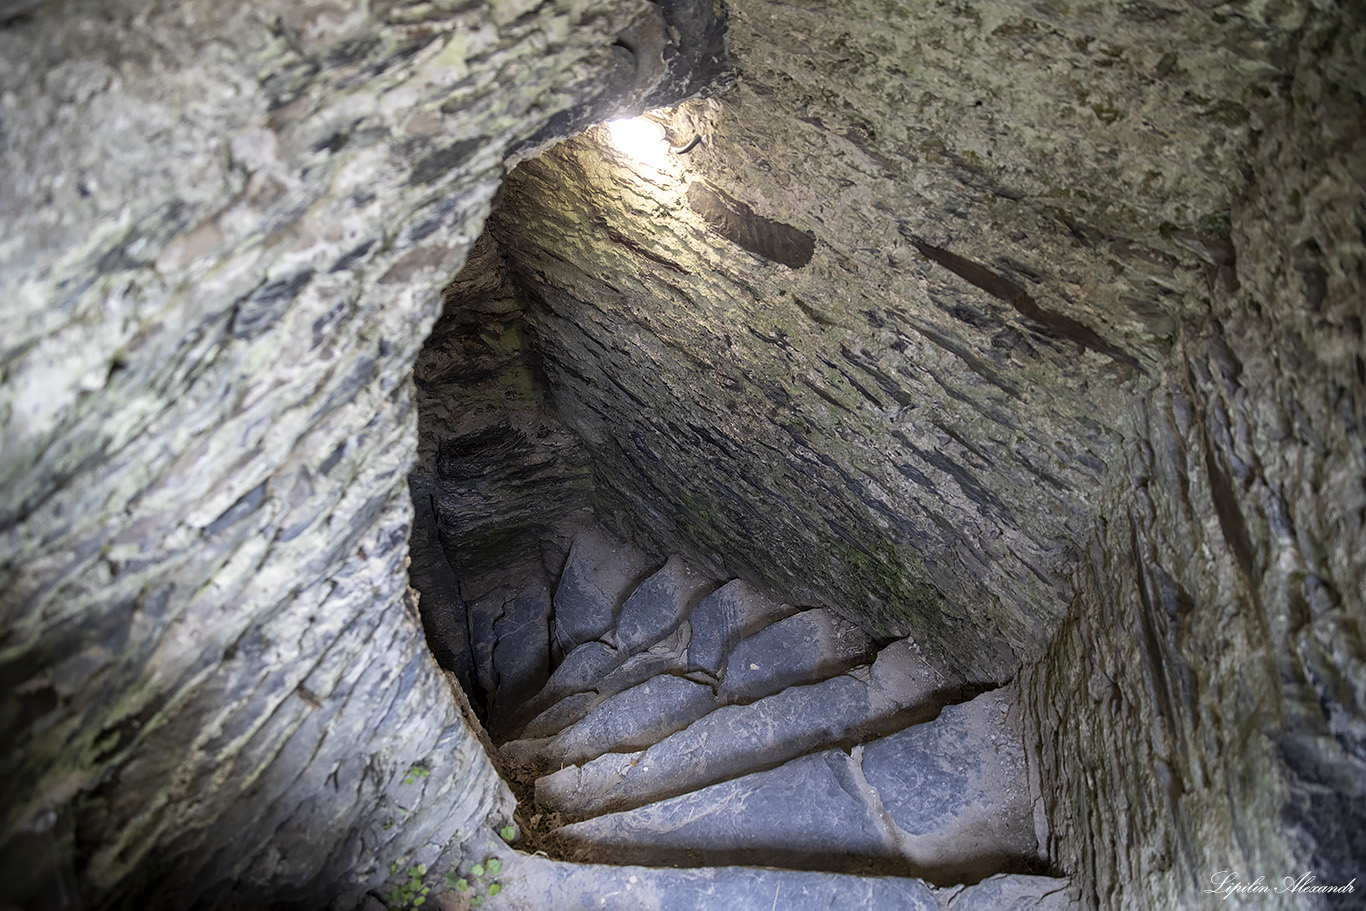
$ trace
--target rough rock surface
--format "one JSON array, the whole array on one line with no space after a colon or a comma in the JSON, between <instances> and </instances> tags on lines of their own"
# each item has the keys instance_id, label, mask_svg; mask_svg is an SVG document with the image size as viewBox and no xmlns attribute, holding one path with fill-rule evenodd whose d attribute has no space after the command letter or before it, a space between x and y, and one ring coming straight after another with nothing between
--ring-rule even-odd
<instances>
[{"instance_id":1,"label":"rough rock surface","mask_svg":"<svg viewBox=\"0 0 1366 911\"><path fill-rule=\"evenodd\" d=\"M1092 872L1094 895L1106 906L1176 907L1195 903L1218 871L1233 871L1242 883L1312 873L1318 885L1341 886L1356 878L1355 894L1255 895L1257 907L1360 908L1366 829L1366 374L1362 328L1366 318L1366 79L1361 68L1366 17L1359 5L1347 18L1316 21L1297 42L1288 78L1257 116L1266 123L1247 162L1249 185L1232 210L1230 255L1236 262L1236 281L1212 284L1201 309L1182 325L1165 381L1135 410L1106 513L1076 574L1077 597L1071 616L1043 662L1031 671L1036 738L1041 747L1059 865ZM1136 853L1115 848L1137 837L1144 848Z\"/></svg>"},{"instance_id":2,"label":"rough rock surface","mask_svg":"<svg viewBox=\"0 0 1366 911\"><path fill-rule=\"evenodd\" d=\"M597 119L684 97L698 68L671 64L671 38L657 6L645 2L457 5L402 2L51 2L0 10L0 284L1 288L0 502L0 902L72 907L240 907L263 901L350 908L400 857L434 864L454 838L511 811L510 800L423 643L405 573L411 508L405 482L416 444L411 368L450 279L483 227L509 151L567 134L577 118ZM640 63L619 36L655 36Z\"/></svg>"},{"instance_id":3,"label":"rough rock surface","mask_svg":"<svg viewBox=\"0 0 1366 911\"><path fill-rule=\"evenodd\" d=\"M1274 877L1307 868L1328 884L1359 876L1366 822L1366 471L1364 35L1360 2L1020 3L998 0L919 6L852 0L839 6L734 0L729 41L742 73L730 94L665 115L679 152L649 166L588 134L521 168L510 180L489 253L441 337L531 407L484 413L449 479L501 481L477 456L509 442L566 484L565 504L589 493L642 536L804 604L828 603L878 634L914 633L931 660L972 680L1000 680L1022 668L1052 834L1049 856L1103 908L1208 906L1202 887L1218 869ZM14 1L0 4L0 486L0 877L6 902L78 894L81 906L350 905L400 857L437 861L464 831L507 810L506 797L423 642L406 590L407 472L416 450L411 366L491 206L507 154L521 157L595 120L684 96L712 66L710 2L662 27L674 3L553 3ZM414 581L456 574L431 488L417 478ZM502 510L544 515L515 485L469 484L451 508L491 529ZM562 425L549 424L522 343L523 326ZM450 589L424 613L462 612L464 597ZM433 478L444 430L422 460Z\"/></svg>"},{"instance_id":4,"label":"rough rock surface","mask_svg":"<svg viewBox=\"0 0 1366 911\"><path fill-rule=\"evenodd\" d=\"M822 744L864 741L934 715L944 697L938 676L918 659L911 644L903 640L884 648L871 668L857 669L807 686L794 686L748 704L725 706L641 752L611 752L580 766L572 766L535 781L537 804L572 820L634 807L736 777L759 766L779 764L816 750Z\"/></svg>"},{"instance_id":5,"label":"rough rock surface","mask_svg":"<svg viewBox=\"0 0 1366 911\"><path fill-rule=\"evenodd\" d=\"M742 75L733 93L667 115L673 138L702 142L657 164L633 159L590 133L515 172L494 227L529 295L527 319L561 412L595 460L599 500L645 534L804 603L828 603L880 632L913 631L931 659L972 679L1001 679L1025 665L1057 864L1086 882L1089 900L1104 907L1200 907L1213 874L1235 868L1246 881L1303 869L1341 885L1360 873L1366 772L1366 567L1366 361L1362 361L1366 198L1362 68L1366 21L1360 5L940 5L931 16L860 1L842 5L838 21L805 4L736 2L731 37ZM808 260L797 233L815 240Z\"/></svg>"},{"instance_id":6,"label":"rough rock surface","mask_svg":"<svg viewBox=\"0 0 1366 911\"><path fill-rule=\"evenodd\" d=\"M1046 644L1072 599L1071 571L1094 528L1105 484L1126 446L1123 416L1162 373L1181 323L1230 272L1226 212L1239 187L1260 99L1275 92L1302 9L1278 4L1259 12L1102 5L1023 10L1008 1L938 7L928 16L870 1L843 4L836 22L819 8L758 0L733 5L730 40L743 74L733 93L673 114L668 125L680 144L697 135L702 143L659 164L632 160L599 135L579 139L516 171L494 225L533 301L526 312L563 416L584 440L624 521L808 604L826 602L891 635L914 631L944 662L981 679L999 679ZM781 225L814 236L814 253L804 265L773 258Z\"/></svg>"},{"instance_id":7,"label":"rough rock surface","mask_svg":"<svg viewBox=\"0 0 1366 911\"><path fill-rule=\"evenodd\" d=\"M1061 880L1045 876L999 875L967 887L935 888L918 880L889 877L857 876L759 868L727 867L685 870L624 866L570 864L512 851L487 835L468 844L460 871L468 875L474 863L499 858L504 887L496 905L509 911L543 911L550 908L601 909L608 911L732 911L737 908L782 908L788 911L828 911L833 908L892 909L899 911L1079 911L1075 893Z\"/></svg>"},{"instance_id":8,"label":"rough rock surface","mask_svg":"<svg viewBox=\"0 0 1366 911\"><path fill-rule=\"evenodd\" d=\"M970 702L945 708L937 718L851 748L813 752L765 771L754 772L635 809L611 813L562 827L551 833L551 843L570 854L652 866L716 866L731 864L845 872L895 873L943 884L973 882L1037 859L1037 847L1028 791L1017 784L1025 779L1017 719L1008 720L1008 700L1000 693L987 693Z\"/></svg>"}]
</instances>

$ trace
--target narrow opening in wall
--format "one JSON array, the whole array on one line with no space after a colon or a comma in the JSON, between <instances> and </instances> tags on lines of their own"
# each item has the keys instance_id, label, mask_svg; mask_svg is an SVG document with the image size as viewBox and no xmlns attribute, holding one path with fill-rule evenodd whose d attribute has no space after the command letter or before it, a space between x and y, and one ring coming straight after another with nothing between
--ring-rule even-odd
<instances>
[{"instance_id":1,"label":"narrow opening in wall","mask_svg":"<svg viewBox=\"0 0 1366 911\"><path fill-rule=\"evenodd\" d=\"M647 268L666 271L684 296L706 291L687 284L697 264L681 268L652 243L649 214L688 213L704 243L718 243L714 221L787 256L795 249L770 226L696 207L687 199L684 162L652 163L603 128L577 140L562 161L530 159L512 179L507 201L445 292L445 309L414 368L419 408L419 461L409 480L415 508L410 571L430 645L440 664L457 676L491 739L496 761L519 797L529 846L562 858L649 865L756 865L815 871L918 876L943 886L977 882L996 874L1043 870L1018 735L1017 708L1008 692L948 678L925 662L912 640L873 635L828 607L761 589L727 571L727 555L661 547L640 528L705 523L707 504L660 500L614 474L612 460L649 444L632 438L653 410L616 371L650 328L642 321L582 321L576 294L609 293L627 300L623 312L685 306L629 279ZM533 220L545 203L566 160L582 170L617 169L633 222L621 228L594 219L592 205L568 215L579 229L555 234ZM532 283L519 255L529 244L550 245L563 273ZM604 394L606 422L586 424L563 384L587 385ZM735 470L719 451L711 467L722 475Z\"/></svg>"}]
</instances>

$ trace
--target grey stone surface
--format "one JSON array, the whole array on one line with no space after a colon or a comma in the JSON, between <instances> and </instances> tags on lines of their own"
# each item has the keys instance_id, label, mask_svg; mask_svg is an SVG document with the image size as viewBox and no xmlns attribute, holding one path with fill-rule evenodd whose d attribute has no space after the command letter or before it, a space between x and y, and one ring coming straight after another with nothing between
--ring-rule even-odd
<instances>
[{"instance_id":1,"label":"grey stone surface","mask_svg":"<svg viewBox=\"0 0 1366 911\"><path fill-rule=\"evenodd\" d=\"M723 700L738 703L750 702L790 686L814 682L873 659L876 653L876 644L867 633L848 621L825 609L811 609L792 615L765 628L737 644L728 658L719 692Z\"/></svg>"},{"instance_id":2,"label":"grey stone surface","mask_svg":"<svg viewBox=\"0 0 1366 911\"><path fill-rule=\"evenodd\" d=\"M916 858L924 876L936 882L971 882L997 872L1023 872L1039 859L1018 717L1012 717L1006 691L994 691L962 704L948 706L933 720L873 741L856 750L866 782L877 793L882 809L905 837L901 840L907 854Z\"/></svg>"},{"instance_id":3,"label":"grey stone surface","mask_svg":"<svg viewBox=\"0 0 1366 911\"><path fill-rule=\"evenodd\" d=\"M569 653L550 675L542 695L538 695L537 703L547 700L555 700L571 694L591 690L597 681L620 665L619 653L614 647L603 642L591 641L582 644Z\"/></svg>"},{"instance_id":4,"label":"grey stone surface","mask_svg":"<svg viewBox=\"0 0 1366 911\"><path fill-rule=\"evenodd\" d=\"M658 88L679 85L660 8L642 3L458 4L117 1L7 5L0 28L0 196L0 488L0 701L0 904L52 907L63 893L72 907L353 907L399 857L429 858L510 800L426 648L406 574L411 507L405 479L417 446L411 368L440 308L440 288L462 264L493 203L507 150L531 138L566 134L571 113L607 117L656 102ZM612 46L621 32L657 34L660 65L619 68ZM404 785L411 767L426 764L428 776ZM680 61L715 48L700 41Z\"/></svg>"},{"instance_id":5,"label":"grey stone surface","mask_svg":"<svg viewBox=\"0 0 1366 911\"><path fill-rule=\"evenodd\" d=\"M686 619L693 606L714 584L703 574L691 568L679 557L671 556L666 564L637 587L622 606L613 634L614 643L623 655L632 655L647 648L672 632Z\"/></svg>"},{"instance_id":6,"label":"grey stone surface","mask_svg":"<svg viewBox=\"0 0 1366 911\"><path fill-rule=\"evenodd\" d=\"M690 618L692 636L688 652L690 666L720 677L731 650L738 641L753 634L794 609L773 602L744 580L733 580L701 600L693 609Z\"/></svg>"},{"instance_id":7,"label":"grey stone surface","mask_svg":"<svg viewBox=\"0 0 1366 911\"><path fill-rule=\"evenodd\" d=\"M483 905L490 911L585 911L735 911L741 909L800 911L830 911L841 908L867 909L871 911L947 911L947 898L919 880L728 866L697 869L669 869L638 866L575 864L514 852L490 837L479 842L465 847L466 856L500 858L502 891Z\"/></svg>"},{"instance_id":8,"label":"grey stone surface","mask_svg":"<svg viewBox=\"0 0 1366 911\"><path fill-rule=\"evenodd\" d=\"M837 26L812 6L737 0L732 41L746 77L726 98L673 113L669 126L704 143L653 168L627 161L596 135L576 140L512 178L496 227L538 301L528 311L561 412L587 442L616 511L673 548L723 555L732 570L805 604L835 605L886 633L912 632L931 658L975 681L1003 681L1023 665L1057 863L1084 872L1088 898L1109 908L1199 908L1210 869L1314 866L1349 880L1362 820L1366 560L1362 262L1362 14L1356 5L1297 2L1230 7L980 3L941 8L932 17L866 0L841 4ZM812 260L796 268L751 252L688 205L695 183L725 194L756 215L815 235Z\"/></svg>"},{"instance_id":9,"label":"grey stone surface","mask_svg":"<svg viewBox=\"0 0 1366 911\"><path fill-rule=\"evenodd\" d=\"M442 310L413 367L419 430L418 461L408 477L416 508L429 510L435 518L437 535L412 542L415 563L445 562L464 580L500 571L511 562L538 557L537 548L566 517L587 506L592 492L591 468L586 451L547 406L527 342L520 298L506 285L506 263L501 249L483 234L469 252L464 270L442 290ZM438 600L444 593L434 578L420 592Z\"/></svg>"},{"instance_id":10,"label":"grey stone surface","mask_svg":"<svg viewBox=\"0 0 1366 911\"><path fill-rule=\"evenodd\" d=\"M543 687L549 677L551 596L548 588L532 584L525 587L506 603L501 616L494 625L496 643L493 648L493 660L497 681L497 688L490 707L491 733L499 737L499 719L510 716L513 710L523 704Z\"/></svg>"},{"instance_id":11,"label":"grey stone surface","mask_svg":"<svg viewBox=\"0 0 1366 911\"><path fill-rule=\"evenodd\" d=\"M730 867L696 870L668 870L640 867L551 866L552 861L539 860L527 873L526 884L509 893L504 907L526 911L579 908L612 911L725 911L778 908L787 911L829 911L836 908L854 908L881 911L939 911L932 892L924 884L914 880Z\"/></svg>"},{"instance_id":12,"label":"grey stone surface","mask_svg":"<svg viewBox=\"0 0 1366 911\"><path fill-rule=\"evenodd\" d=\"M1057 862L1108 908L1199 908L1201 874L1227 866L1313 870L1346 880L1362 854L1366 570L1362 252L1363 22L1359 3L1033 4L986 0L921 10L872 0L822 5L733 0L730 39L746 75L729 96L667 115L677 139L701 142L650 169L588 135L513 176L497 220L521 300L461 324L444 344L508 339L524 320L564 427L538 406L474 419L446 460L450 481L483 479L442 504L488 528L504 505L540 514L496 457L587 485L552 439L579 435L603 514L806 603L829 602L886 634L914 633L932 659L981 682L1023 672ZM406 375L439 308L437 290L466 257L513 155L685 83L668 65L711 53L672 4L176 2L8 2L0 19L0 289L0 555L0 879L7 904L47 895L68 872L86 905L348 905L400 855L424 852L484 813L498 791L422 647L403 581L415 399ZM444 756L413 801L395 783L434 749ZM532 375L501 363L482 408ZM812 238L809 262L769 242ZM414 810L407 824L384 827L393 803ZM725 202L701 215L688 197Z\"/></svg>"},{"instance_id":13,"label":"grey stone surface","mask_svg":"<svg viewBox=\"0 0 1366 911\"><path fill-rule=\"evenodd\" d=\"M575 820L639 806L774 766L838 743L853 743L871 739L928 716L939 708L932 700L937 676L902 641L882 649L873 668L862 668L813 685L793 687L745 706L724 706L641 752L605 754L581 766L571 766L537 780L535 788L537 803Z\"/></svg>"},{"instance_id":14,"label":"grey stone surface","mask_svg":"<svg viewBox=\"0 0 1366 911\"><path fill-rule=\"evenodd\" d=\"M997 691L943 710L938 718L852 748L827 750L639 807L598 816L561 827L552 834L553 842L576 857L612 858L618 862L667 865L743 863L846 872L871 870L917 876L941 885L977 881L998 873L1024 872L1039 860L1017 722L1012 721L1006 696ZM648 761L649 751L626 762ZM705 736L693 742L705 749Z\"/></svg>"},{"instance_id":15,"label":"grey stone surface","mask_svg":"<svg viewBox=\"0 0 1366 911\"><path fill-rule=\"evenodd\" d=\"M613 627L623 604L650 570L657 568L647 555L595 526L583 528L576 537L555 592L555 640L560 651L567 655L578 645L604 637Z\"/></svg>"},{"instance_id":16,"label":"grey stone surface","mask_svg":"<svg viewBox=\"0 0 1366 911\"><path fill-rule=\"evenodd\" d=\"M679 677L664 675L635 686L600 703L581 721L551 737L508 741L500 749L500 754L507 763L540 774L543 770L585 762L606 752L642 749L702 716L715 705L711 687Z\"/></svg>"},{"instance_id":17,"label":"grey stone surface","mask_svg":"<svg viewBox=\"0 0 1366 911\"><path fill-rule=\"evenodd\" d=\"M474 863L496 857L500 862L500 893L483 903L491 911L559 911L601 909L624 911L732 911L736 909L823 911L848 908L872 911L1081 911L1066 880L1042 876L998 875L971 886L936 888L916 878L836 874L734 866L682 869L624 865L574 864L512 850L490 832L480 834L462 845L457 870L466 877ZM439 884L433 897L438 908L459 907L463 899L442 893Z\"/></svg>"},{"instance_id":18,"label":"grey stone surface","mask_svg":"<svg viewBox=\"0 0 1366 911\"><path fill-rule=\"evenodd\" d=\"M1014 874L998 874L968 887L957 887L937 890L936 897L947 911L1081 911L1083 906L1075 884L1060 878Z\"/></svg>"},{"instance_id":19,"label":"grey stone surface","mask_svg":"<svg viewBox=\"0 0 1366 911\"><path fill-rule=\"evenodd\" d=\"M564 826L552 833L552 843L574 856L594 856L619 862L658 866L689 866L758 865L840 872L864 872L881 867L898 867L896 842L860 784L851 758L841 751L829 751L798 759L772 771L758 773L647 806Z\"/></svg>"},{"instance_id":20,"label":"grey stone surface","mask_svg":"<svg viewBox=\"0 0 1366 911\"><path fill-rule=\"evenodd\" d=\"M618 666L612 667L606 662L596 667L594 679L584 681L585 688L591 687L590 692L582 692L563 697L539 713L524 727L519 736L525 738L549 737L582 718L595 707L609 698L661 674L682 673L686 668L687 645L689 636L689 624L685 621L680 627L645 651L631 656ZM567 681L567 675L556 682L559 687ZM532 700L531 708L540 704L545 700ZM613 659L619 659L619 653L612 652Z\"/></svg>"}]
</instances>

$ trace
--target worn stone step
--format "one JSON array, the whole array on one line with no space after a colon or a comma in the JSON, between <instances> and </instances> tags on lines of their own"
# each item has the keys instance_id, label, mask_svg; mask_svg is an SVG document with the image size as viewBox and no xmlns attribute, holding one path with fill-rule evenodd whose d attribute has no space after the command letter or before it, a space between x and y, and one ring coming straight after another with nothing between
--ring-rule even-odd
<instances>
[{"instance_id":1,"label":"worn stone step","mask_svg":"<svg viewBox=\"0 0 1366 911\"><path fill-rule=\"evenodd\" d=\"M500 755L511 767L529 772L532 777L550 769L586 762L609 751L643 749L702 716L715 707L715 695L710 685L675 676L665 675L655 677L608 699L575 724L552 737L509 741L500 747Z\"/></svg>"},{"instance_id":2,"label":"worn stone step","mask_svg":"<svg viewBox=\"0 0 1366 911\"><path fill-rule=\"evenodd\" d=\"M791 686L816 682L842 672L853 666L871 661L877 652L877 643L860 628L826 609L814 608L796 613L765 627L737 643L726 660L720 688L723 703L742 703L751 702Z\"/></svg>"},{"instance_id":3,"label":"worn stone step","mask_svg":"<svg viewBox=\"0 0 1366 911\"><path fill-rule=\"evenodd\" d=\"M750 911L828 911L845 908L872 911L1080 911L1079 893L1066 879L1018 874L995 875L974 884L937 887L916 878L869 876L732 866L679 869L568 862L516 851L488 832L460 846L458 873L473 880L472 864L498 857L500 891L482 903L487 911ZM451 907L440 893L434 896L437 907Z\"/></svg>"},{"instance_id":4,"label":"worn stone step","mask_svg":"<svg viewBox=\"0 0 1366 911\"><path fill-rule=\"evenodd\" d=\"M1002 691L993 691L964 704L946 707L934 720L844 751L838 749L807 755L770 770L751 774L666 800L564 826L551 833L550 841L568 855L655 866L760 864L795 869L918 876L940 884L973 882L999 872L1025 872L1038 853L1018 727Z\"/></svg>"},{"instance_id":5,"label":"worn stone step","mask_svg":"<svg viewBox=\"0 0 1366 911\"><path fill-rule=\"evenodd\" d=\"M685 870L569 864L532 856L503 868L506 885L497 899L484 905L490 911L685 911L825 911L836 908L865 909L872 911L943 911L932 888L919 880L888 877L868 877L737 867ZM1036 911L1054 911L1039 906Z\"/></svg>"},{"instance_id":6,"label":"worn stone step","mask_svg":"<svg viewBox=\"0 0 1366 911\"><path fill-rule=\"evenodd\" d=\"M620 651L608 643L596 641L581 644L565 658L540 691L513 710L510 721L502 728L509 738L530 739L549 737L588 714L592 709L610 697L660 674L683 674L687 666L687 648L691 633L686 619L679 627L645 650L624 659Z\"/></svg>"},{"instance_id":7,"label":"worn stone step","mask_svg":"<svg viewBox=\"0 0 1366 911\"><path fill-rule=\"evenodd\" d=\"M573 820L629 809L775 766L812 751L865 741L932 717L944 695L944 678L922 661L911 642L901 640L883 649L871 667L863 666L815 684L792 687L749 704L722 707L642 751L606 753L580 766L571 766L536 780L537 803Z\"/></svg>"},{"instance_id":8,"label":"worn stone step","mask_svg":"<svg viewBox=\"0 0 1366 911\"><path fill-rule=\"evenodd\" d=\"M630 657L622 664L616 666L614 649L610 660L570 664L573 656L562 667L573 666L596 671L591 678L584 674L576 680L576 691L555 701L526 724L518 737L528 739L549 737L583 718L594 708L610 697L657 676L667 674L681 675L686 671L690 624L685 620L681 626L646 650ZM579 648L586 649L601 643L587 643ZM568 680L560 679L555 685L564 686Z\"/></svg>"},{"instance_id":9,"label":"worn stone step","mask_svg":"<svg viewBox=\"0 0 1366 911\"><path fill-rule=\"evenodd\" d=\"M789 605L775 603L743 580L733 580L701 600L694 608L690 616L692 635L688 651L689 669L702 671L719 678L735 644L797 610Z\"/></svg>"},{"instance_id":10,"label":"worn stone step","mask_svg":"<svg viewBox=\"0 0 1366 911\"><path fill-rule=\"evenodd\" d=\"M672 556L664 566L646 579L633 591L622 606L614 629L605 637L614 645L623 659L645 649L664 638L680 626L696 603L714 587L715 583L683 562L678 556Z\"/></svg>"},{"instance_id":11,"label":"worn stone step","mask_svg":"<svg viewBox=\"0 0 1366 911\"><path fill-rule=\"evenodd\" d=\"M587 762L605 753L643 749L724 705L752 702L796 684L814 683L871 659L876 644L862 631L826 609L813 608L788 617L737 643L718 684L709 684L674 673L662 674L624 690L615 691L616 683L629 682L629 675L615 676L608 662L620 661L620 652L608 652L601 643L587 643L569 656L547 684L547 690L566 686L564 667L575 667L574 681L589 691L565 696L528 723L523 736L502 745L504 758L519 768L531 771L558 769ZM651 689L676 699L669 710L650 701ZM633 724L653 738L632 731ZM579 662L580 649L589 657Z\"/></svg>"},{"instance_id":12,"label":"worn stone step","mask_svg":"<svg viewBox=\"0 0 1366 911\"><path fill-rule=\"evenodd\" d=\"M614 537L599 526L589 525L577 530L554 595L554 617L553 636L557 655L569 654L577 645L602 638L615 626L619 611L629 595L659 564L642 551Z\"/></svg>"}]
</instances>

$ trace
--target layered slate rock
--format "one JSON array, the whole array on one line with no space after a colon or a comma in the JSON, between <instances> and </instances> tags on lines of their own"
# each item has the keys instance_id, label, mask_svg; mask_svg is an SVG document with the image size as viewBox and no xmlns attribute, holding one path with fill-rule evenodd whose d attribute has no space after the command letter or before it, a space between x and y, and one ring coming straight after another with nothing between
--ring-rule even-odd
<instances>
[{"instance_id":1,"label":"layered slate rock","mask_svg":"<svg viewBox=\"0 0 1366 911\"><path fill-rule=\"evenodd\" d=\"M666 564L637 587L622 606L612 637L614 646L623 654L633 654L657 642L678 628L688 616L693 606L713 585L705 576L690 568L679 557L671 557Z\"/></svg>"},{"instance_id":2,"label":"layered slate rock","mask_svg":"<svg viewBox=\"0 0 1366 911\"><path fill-rule=\"evenodd\" d=\"M721 587L698 603L690 614L691 636L688 648L689 669L704 671L718 678L735 644L792 611L790 607L774 603L742 580L734 580Z\"/></svg>"},{"instance_id":3,"label":"layered slate rock","mask_svg":"<svg viewBox=\"0 0 1366 911\"><path fill-rule=\"evenodd\" d=\"M583 643L602 639L616 623L617 616L626 600L649 571L657 568L648 556L607 533L595 524L583 527L576 536L555 593L555 645L561 654L567 654Z\"/></svg>"},{"instance_id":4,"label":"layered slate rock","mask_svg":"<svg viewBox=\"0 0 1366 911\"><path fill-rule=\"evenodd\" d=\"M811 609L789 616L740 641L727 658L719 693L724 701L738 703L749 702L788 686L820 680L872 657L876 652L875 642L862 629L827 610Z\"/></svg>"},{"instance_id":5,"label":"layered slate rock","mask_svg":"<svg viewBox=\"0 0 1366 911\"><path fill-rule=\"evenodd\" d=\"M924 877L940 883L973 881L998 870L1024 871L1039 853L1017 732L1006 723L1006 701L993 693L944 710L937 719L852 748L812 753L784 764L632 810L609 814L559 828L552 834L556 843L577 856L602 851L618 862L670 866L778 863L784 867L852 872L879 871Z\"/></svg>"},{"instance_id":6,"label":"layered slate rock","mask_svg":"<svg viewBox=\"0 0 1366 911\"><path fill-rule=\"evenodd\" d=\"M726 659L721 682L689 675L684 620L671 638L633 655L592 642L571 653L545 686L555 701L527 724L519 738L501 746L501 757L516 767L538 774L548 769L586 762L604 754L642 749L724 705L752 702L796 684L814 682L851 668L875 653L873 641L856 627L822 608L795 613L737 643ZM677 580L681 574L700 590L713 587L673 561L641 586L644 591L637 615L650 611L653 617L675 618ZM630 638L639 639L640 622L634 619ZM548 700L536 696L530 703L537 706ZM574 673L559 673L568 666Z\"/></svg>"},{"instance_id":7,"label":"layered slate rock","mask_svg":"<svg viewBox=\"0 0 1366 911\"><path fill-rule=\"evenodd\" d=\"M856 669L811 685L794 686L750 704L722 707L640 752L610 752L586 763L569 767L535 781L537 804L575 820L639 806L785 762L831 743L857 743L931 715L939 709L932 699L940 677L912 655L909 643L899 642L885 648L871 668Z\"/></svg>"},{"instance_id":8,"label":"layered slate rock","mask_svg":"<svg viewBox=\"0 0 1366 911\"><path fill-rule=\"evenodd\" d=\"M412 510L406 480L416 447L411 366L441 307L440 292L481 232L511 149L564 136L578 124L680 100L717 68L720 25L709 4L411 4L112 0L106 4L0 3L0 162L7 177L0 213L0 374L0 624L0 743L0 904L198 908L272 904L349 908L388 877L391 859L431 864L474 826L511 813L510 798L464 719L450 684L428 654L406 573ZM423 534L422 578L443 578L439 535ZM651 35L644 65L620 60L619 36ZM456 596L432 607L461 610Z\"/></svg>"},{"instance_id":9,"label":"layered slate rock","mask_svg":"<svg viewBox=\"0 0 1366 911\"><path fill-rule=\"evenodd\" d=\"M615 628L573 650L530 705L552 703L498 750L502 766L535 791L534 844L573 864L533 860L509 901L564 900L609 907L618 898L636 907L717 906L751 900L756 888L794 891L783 906L830 901L835 887L893 907L1071 908L1076 896L1066 880L1019 875L1046 866L1012 690L969 687L929 665L912 640L897 640L878 649L871 636L823 607L795 611L745 583L717 585L673 557L626 597ZM695 629L711 636L701 652L693 650ZM601 604L586 608L592 616L607 616ZM608 603L617 596L601 590L594 596ZM590 886L584 878L612 868ZM561 582L582 589L578 575Z\"/></svg>"}]
</instances>

